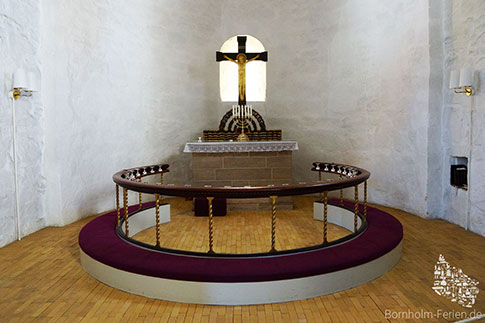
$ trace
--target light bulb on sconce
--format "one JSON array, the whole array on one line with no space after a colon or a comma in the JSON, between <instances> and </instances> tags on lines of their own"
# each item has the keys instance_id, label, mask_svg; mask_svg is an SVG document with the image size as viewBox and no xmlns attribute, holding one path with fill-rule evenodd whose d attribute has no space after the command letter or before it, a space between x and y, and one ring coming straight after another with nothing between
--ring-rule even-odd
<instances>
[{"instance_id":1,"label":"light bulb on sconce","mask_svg":"<svg viewBox=\"0 0 485 323\"><path fill-rule=\"evenodd\" d=\"M29 72L28 75L28 81L29 89L27 89L31 92L38 92L39 90L37 79L34 73L33 72Z\"/></svg>"},{"instance_id":2,"label":"light bulb on sconce","mask_svg":"<svg viewBox=\"0 0 485 323\"><path fill-rule=\"evenodd\" d=\"M473 84L473 71L469 68L461 68L459 72L456 70L452 70L450 73L450 79L449 88L454 90L455 93L460 94L465 94L468 96L474 95Z\"/></svg>"},{"instance_id":3,"label":"light bulb on sconce","mask_svg":"<svg viewBox=\"0 0 485 323\"><path fill-rule=\"evenodd\" d=\"M10 94L13 99L17 99L21 96L29 97L32 96L32 93L38 91L36 79L34 73L30 72L27 73L24 69L18 68L13 75L12 88L13 88L10 92Z\"/></svg>"}]
</instances>

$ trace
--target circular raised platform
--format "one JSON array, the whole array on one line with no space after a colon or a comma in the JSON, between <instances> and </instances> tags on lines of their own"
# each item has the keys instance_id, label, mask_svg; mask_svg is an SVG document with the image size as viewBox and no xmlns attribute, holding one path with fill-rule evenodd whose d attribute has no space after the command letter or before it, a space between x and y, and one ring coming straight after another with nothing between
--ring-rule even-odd
<instances>
[{"instance_id":1,"label":"circular raised platform","mask_svg":"<svg viewBox=\"0 0 485 323\"><path fill-rule=\"evenodd\" d=\"M85 270L95 278L113 287L133 293L150 297L173 301L193 303L234 305L239 304L259 304L281 302L309 298L332 293L357 286L379 277L392 268L400 259L403 234L402 226L392 215L372 207L367 207L367 228L345 243L337 244L299 252L257 257L218 257L176 254L157 250L152 250L132 244L118 236L115 229L117 220L115 211L101 216L93 220L82 229L79 236L79 243L81 251L81 262ZM346 201L343 209L352 210L355 204ZM131 215L139 206L131 206L129 212ZM150 208L154 203L145 203L142 208ZM338 206L335 201L329 201L331 205Z\"/></svg>"}]
</instances>

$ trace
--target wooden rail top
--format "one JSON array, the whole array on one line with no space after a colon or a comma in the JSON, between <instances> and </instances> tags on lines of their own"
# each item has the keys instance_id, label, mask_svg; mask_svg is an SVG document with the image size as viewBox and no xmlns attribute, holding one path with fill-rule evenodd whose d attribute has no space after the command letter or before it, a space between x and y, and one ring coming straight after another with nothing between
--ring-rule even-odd
<instances>
[{"instance_id":1,"label":"wooden rail top","mask_svg":"<svg viewBox=\"0 0 485 323\"><path fill-rule=\"evenodd\" d=\"M249 198L279 196L288 196L308 194L337 190L354 186L366 181L370 176L370 172L364 169L349 165L323 162L313 162L311 171L340 175L338 178L321 181L317 181L310 183L305 183L277 185L236 187L228 186L201 186L146 183L142 181L143 177L159 174L163 174L168 172L169 164L162 164L145 166L122 170L113 175L113 181L120 186L129 190L143 193L187 197L203 197L240 198Z\"/></svg>"}]
</instances>

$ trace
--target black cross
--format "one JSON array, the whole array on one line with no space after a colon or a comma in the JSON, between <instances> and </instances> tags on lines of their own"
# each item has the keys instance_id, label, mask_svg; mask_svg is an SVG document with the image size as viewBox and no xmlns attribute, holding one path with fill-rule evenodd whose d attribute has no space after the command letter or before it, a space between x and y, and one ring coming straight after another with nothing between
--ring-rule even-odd
<instances>
[{"instance_id":1,"label":"black cross","mask_svg":"<svg viewBox=\"0 0 485 323\"><path fill-rule=\"evenodd\" d=\"M219 51L216 52L216 61L219 62L229 60L225 57L227 57L235 61L240 53L245 54L247 61L254 60L258 60L262 61L267 62L268 56L267 51L259 53L246 53L246 46L247 36L237 36L238 46L238 53L223 53ZM245 94L242 100L238 95L238 105L246 105L246 97Z\"/></svg>"}]
</instances>

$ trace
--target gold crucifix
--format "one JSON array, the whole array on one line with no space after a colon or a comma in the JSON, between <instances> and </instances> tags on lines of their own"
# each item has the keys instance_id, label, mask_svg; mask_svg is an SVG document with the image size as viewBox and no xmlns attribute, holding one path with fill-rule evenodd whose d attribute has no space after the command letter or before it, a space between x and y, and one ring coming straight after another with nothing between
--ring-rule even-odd
<instances>
[{"instance_id":1,"label":"gold crucifix","mask_svg":"<svg viewBox=\"0 0 485 323\"><path fill-rule=\"evenodd\" d=\"M246 75L245 70L246 64L252 61L256 60L267 61L267 51L259 53L246 53L246 44L247 36L237 36L238 46L238 53L228 53L216 52L216 61L218 62L226 60L238 64L238 89L239 87L238 104L242 106L246 105Z\"/></svg>"},{"instance_id":2,"label":"gold crucifix","mask_svg":"<svg viewBox=\"0 0 485 323\"><path fill-rule=\"evenodd\" d=\"M225 55L224 56L226 59L237 64L238 66L238 80L239 96L239 100L245 100L246 94L246 88L245 65L250 62L257 59L260 55L259 54L252 58L253 59L247 60L246 54L242 53L241 53L236 56L236 60L234 60Z\"/></svg>"}]
</instances>

